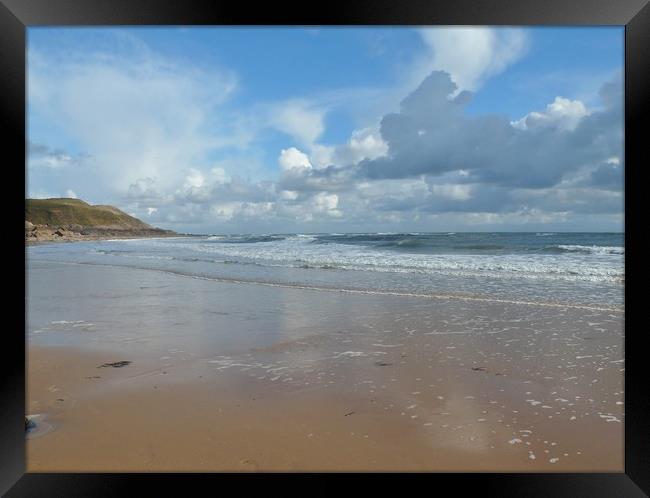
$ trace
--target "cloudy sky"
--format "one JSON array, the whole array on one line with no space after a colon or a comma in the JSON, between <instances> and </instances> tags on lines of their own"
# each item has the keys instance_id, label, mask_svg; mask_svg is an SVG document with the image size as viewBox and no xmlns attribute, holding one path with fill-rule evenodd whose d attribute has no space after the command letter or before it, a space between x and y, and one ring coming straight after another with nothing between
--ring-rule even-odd
<instances>
[{"instance_id":1,"label":"cloudy sky","mask_svg":"<svg viewBox=\"0 0 650 498\"><path fill-rule=\"evenodd\" d=\"M28 134L27 197L77 197L94 204L112 204L156 226L194 233L413 231L623 231L623 28L487 28L483 27L335 28L28 28Z\"/></svg>"}]
</instances>

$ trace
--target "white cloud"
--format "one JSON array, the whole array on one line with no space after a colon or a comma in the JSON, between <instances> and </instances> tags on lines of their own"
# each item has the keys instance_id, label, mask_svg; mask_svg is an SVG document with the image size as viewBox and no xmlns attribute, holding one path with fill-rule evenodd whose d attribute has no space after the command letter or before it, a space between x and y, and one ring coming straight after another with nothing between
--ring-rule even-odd
<instances>
[{"instance_id":1,"label":"white cloud","mask_svg":"<svg viewBox=\"0 0 650 498\"><path fill-rule=\"evenodd\" d=\"M185 188L199 188L203 186L205 182L205 178L201 172L197 170L192 168L188 174L185 179Z\"/></svg>"},{"instance_id":2,"label":"white cloud","mask_svg":"<svg viewBox=\"0 0 650 498\"><path fill-rule=\"evenodd\" d=\"M210 170L211 178L214 183L222 184L226 182L226 173L224 169L224 168L219 167L215 167Z\"/></svg>"},{"instance_id":3,"label":"white cloud","mask_svg":"<svg viewBox=\"0 0 650 498\"><path fill-rule=\"evenodd\" d=\"M242 216L248 218L253 218L269 214L274 210L275 204L274 202L258 202L256 203L242 203L239 207L239 211Z\"/></svg>"},{"instance_id":4,"label":"white cloud","mask_svg":"<svg viewBox=\"0 0 650 498\"><path fill-rule=\"evenodd\" d=\"M307 155L295 147L291 147L287 149L282 149L279 157L278 162L282 171L312 169L312 165Z\"/></svg>"},{"instance_id":5,"label":"white cloud","mask_svg":"<svg viewBox=\"0 0 650 498\"><path fill-rule=\"evenodd\" d=\"M223 220L228 220L232 219L238 206L238 203L220 203L212 206L210 210L211 213L215 218Z\"/></svg>"},{"instance_id":6,"label":"white cloud","mask_svg":"<svg viewBox=\"0 0 650 498\"><path fill-rule=\"evenodd\" d=\"M335 194L328 194L324 192L320 192L313 197L312 201L314 206L317 211L326 211L335 210L338 206L338 196Z\"/></svg>"},{"instance_id":7,"label":"white cloud","mask_svg":"<svg viewBox=\"0 0 650 498\"><path fill-rule=\"evenodd\" d=\"M364 128L353 132L351 137L346 144L336 149L335 157L339 165L345 165L356 164L364 159L368 159L372 160L387 154L388 150L388 146L382 138L378 130L374 128Z\"/></svg>"},{"instance_id":8,"label":"white cloud","mask_svg":"<svg viewBox=\"0 0 650 498\"><path fill-rule=\"evenodd\" d=\"M213 204L210 208L210 214L219 221L229 221L238 218L246 219L251 218L257 218L271 213L274 209L276 203L270 202L225 202Z\"/></svg>"},{"instance_id":9,"label":"white cloud","mask_svg":"<svg viewBox=\"0 0 650 498\"><path fill-rule=\"evenodd\" d=\"M582 102L578 100L571 100L557 96L553 103L548 104L545 111L541 112L531 112L520 119L511 123L516 128L523 130L550 127L556 127L565 130L574 130L581 120L590 113Z\"/></svg>"},{"instance_id":10,"label":"white cloud","mask_svg":"<svg viewBox=\"0 0 650 498\"><path fill-rule=\"evenodd\" d=\"M236 78L232 72L211 69L199 69L181 62L160 57L137 43L116 54L97 53L85 54L81 51L61 57L49 54L47 60L30 50L29 57L28 99L41 117L62 131L93 156L95 177L113 191L123 191L140 178L154 178L163 186L169 187L177 184L184 169L200 165L210 151L220 144L207 129L207 123L217 108L230 96L237 86ZM60 157L59 162L66 162L68 158Z\"/></svg>"},{"instance_id":11,"label":"white cloud","mask_svg":"<svg viewBox=\"0 0 650 498\"><path fill-rule=\"evenodd\" d=\"M287 200L292 201L297 199L298 197L298 192L290 190L282 190L279 195L282 200Z\"/></svg>"},{"instance_id":12,"label":"white cloud","mask_svg":"<svg viewBox=\"0 0 650 498\"><path fill-rule=\"evenodd\" d=\"M380 131L382 139L389 147L388 153L375 159L333 168L295 170L295 174L283 176L280 183L283 189L297 191L306 196L318 192L311 203L323 206L325 192L337 192L337 204L345 207L346 220L364 223L360 220L424 220L429 216L439 215L468 224L473 219L488 223L563 223L578 216L596 213L608 215L621 211L622 165L616 164L622 153L622 115L620 107L613 105L589 113L581 102L559 98L547 107L543 118L531 118L526 129L515 129L503 115L465 115L466 98L447 98L456 88L447 73L434 72L413 92L402 101L400 112L388 114L382 119ZM536 133L533 126L556 127L553 133ZM604 85L614 94L621 86ZM610 99L616 105L619 99Z\"/></svg>"},{"instance_id":13,"label":"white cloud","mask_svg":"<svg viewBox=\"0 0 650 498\"><path fill-rule=\"evenodd\" d=\"M71 198L76 199L77 197L77 195L73 190L69 189L67 191L66 189L65 196L67 198Z\"/></svg>"},{"instance_id":14,"label":"white cloud","mask_svg":"<svg viewBox=\"0 0 650 498\"><path fill-rule=\"evenodd\" d=\"M278 161L283 172L293 170L295 172L314 169L321 169L330 166L348 166L356 164L365 159L375 159L385 155L388 150L388 146L383 140L377 128L366 128L353 131L350 139L344 144L337 146L329 146L315 143L310 145L307 154L294 147L282 150Z\"/></svg>"},{"instance_id":15,"label":"white cloud","mask_svg":"<svg viewBox=\"0 0 650 498\"><path fill-rule=\"evenodd\" d=\"M312 165L315 169L326 167L331 165L335 163L336 147L319 144L314 144L309 151L309 158Z\"/></svg>"},{"instance_id":16,"label":"white cloud","mask_svg":"<svg viewBox=\"0 0 650 498\"><path fill-rule=\"evenodd\" d=\"M418 83L433 70L443 70L451 74L453 80L461 90L473 91L479 88L486 79L502 72L526 54L528 43L526 35L523 29L479 27L433 27L419 29L419 34L430 51L418 62L413 79Z\"/></svg>"},{"instance_id":17,"label":"white cloud","mask_svg":"<svg viewBox=\"0 0 650 498\"><path fill-rule=\"evenodd\" d=\"M429 187L433 195L452 200L464 201L471 198L472 189L471 185L465 184L434 184Z\"/></svg>"},{"instance_id":18,"label":"white cloud","mask_svg":"<svg viewBox=\"0 0 650 498\"><path fill-rule=\"evenodd\" d=\"M315 143L322 134L325 128L324 122L325 114L325 110L306 100L302 99L295 99L274 104L270 106L269 113L269 124L279 130L287 134L298 141L304 146L310 146Z\"/></svg>"},{"instance_id":19,"label":"white cloud","mask_svg":"<svg viewBox=\"0 0 650 498\"><path fill-rule=\"evenodd\" d=\"M323 213L327 214L331 216L341 216L342 212L337 209L339 204L339 196L335 194L329 194L325 192L320 192L313 197L312 198L312 210L318 213Z\"/></svg>"}]
</instances>

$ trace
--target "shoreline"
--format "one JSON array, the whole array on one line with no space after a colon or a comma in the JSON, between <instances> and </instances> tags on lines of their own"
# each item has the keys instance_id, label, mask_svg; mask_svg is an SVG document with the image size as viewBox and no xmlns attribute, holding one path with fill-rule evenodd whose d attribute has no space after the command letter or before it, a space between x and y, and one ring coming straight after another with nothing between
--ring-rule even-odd
<instances>
[{"instance_id":1,"label":"shoreline","mask_svg":"<svg viewBox=\"0 0 650 498\"><path fill-rule=\"evenodd\" d=\"M89 236L85 238L64 239L66 238L40 240L35 240L25 239L25 246L33 246L51 244L99 241L122 240L154 239L180 238L197 236L196 235L186 234L175 234L173 235L156 235L152 236L134 235L126 235L122 236L118 235L94 236Z\"/></svg>"},{"instance_id":2,"label":"shoreline","mask_svg":"<svg viewBox=\"0 0 650 498\"><path fill-rule=\"evenodd\" d=\"M28 471L195 470L199 471L280 470L534 471L549 472L620 471L623 467L623 420L621 367L622 319L587 310L546 310L501 303L430 301L401 296L342 294L314 295L297 289L242 286L125 268L40 264L30 276L28 355L28 413L39 416L48 433L28 437ZM101 366L120 361L133 362L119 368ZM603 327L600 333L588 324L590 320Z\"/></svg>"},{"instance_id":3,"label":"shoreline","mask_svg":"<svg viewBox=\"0 0 650 498\"><path fill-rule=\"evenodd\" d=\"M155 268L134 267L138 270L157 272L183 278L189 278L230 284L245 285L255 285L274 288L302 290L318 292L327 292L357 295L382 296L389 296L436 300L455 300L475 302L509 304L521 306L536 306L548 308L587 310L625 314L625 307L610 306L593 304L569 303L518 300L495 297L489 297L479 294L443 294L404 292L389 290L378 290L358 288L341 288L295 284L280 282L271 282L259 280L247 280L225 277L216 277L176 272L171 270ZM124 265L100 264L85 262L59 261L51 261L55 264L68 265L78 265L96 267L105 267L119 269L130 268Z\"/></svg>"},{"instance_id":4,"label":"shoreline","mask_svg":"<svg viewBox=\"0 0 650 498\"><path fill-rule=\"evenodd\" d=\"M74 233L76 234L73 236L60 236L56 238L47 238L39 239L29 238L26 233L25 244L27 246L54 243L81 242L94 241L117 240L149 239L166 238L190 237L193 235L179 234L176 233L167 235L161 234L150 235L133 233L131 234L120 234L92 235L82 235Z\"/></svg>"}]
</instances>

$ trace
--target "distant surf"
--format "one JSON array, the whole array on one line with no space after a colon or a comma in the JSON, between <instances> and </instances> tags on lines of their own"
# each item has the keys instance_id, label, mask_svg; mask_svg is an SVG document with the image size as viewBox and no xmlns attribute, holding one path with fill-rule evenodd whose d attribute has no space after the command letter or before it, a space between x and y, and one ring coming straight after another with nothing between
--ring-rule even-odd
<instances>
[{"instance_id":1,"label":"distant surf","mask_svg":"<svg viewBox=\"0 0 650 498\"><path fill-rule=\"evenodd\" d=\"M28 254L33 258L158 269L205 277L347 289L360 287L372 291L394 291L410 293L431 293L455 291L531 300L556 300L619 305L622 301L622 285L624 281L624 236L619 233L424 233L417 232L386 233L250 234L213 235L173 238L83 242L62 246L36 246L28 248Z\"/></svg>"}]
</instances>

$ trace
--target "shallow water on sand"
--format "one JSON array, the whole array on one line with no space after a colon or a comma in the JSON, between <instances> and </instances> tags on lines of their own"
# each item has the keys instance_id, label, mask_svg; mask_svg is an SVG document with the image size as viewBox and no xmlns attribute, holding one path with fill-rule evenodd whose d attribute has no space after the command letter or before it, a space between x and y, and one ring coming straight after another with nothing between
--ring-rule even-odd
<instances>
[{"instance_id":1,"label":"shallow water on sand","mask_svg":"<svg viewBox=\"0 0 650 498\"><path fill-rule=\"evenodd\" d=\"M594 304L623 307L624 251L622 234L544 234L488 233L484 234L299 234L256 236L210 236L85 242L72 244L54 244L28 247L28 259L36 261L45 260L163 270L173 273L213 279L258 282L275 285L341 290L359 290L378 293L471 296L554 303Z\"/></svg>"},{"instance_id":2,"label":"shallow water on sand","mask_svg":"<svg viewBox=\"0 0 650 498\"><path fill-rule=\"evenodd\" d=\"M369 427L367 437L381 444L381 427L413 435L403 441L419 456L451 451L488 459L487 468L502 469L496 454L514 468L553 470L580 469L621 470L623 453L623 312L608 306L543 305L500 300L357 293L225 282L148 270L30 260L28 272L28 338L30 348L102 352L102 363L127 360L134 364L101 373L102 380L85 380L69 394L74 399L121 392L127 387L151 390L162 381L189 386L199 378L215 389L237 386L236 397L258 392L284 400L286 409L303 400L333 400L346 424L363 419L363 424L344 436L364 438L359 427ZM42 387L31 389L39 411L58 411L60 420L73 416L78 407L66 412L54 393ZM329 421L316 418L314 432L329 427ZM93 379L99 371L96 365L79 377ZM37 439L40 446L48 439L49 435ZM420 462L418 468L436 469Z\"/></svg>"}]
</instances>

